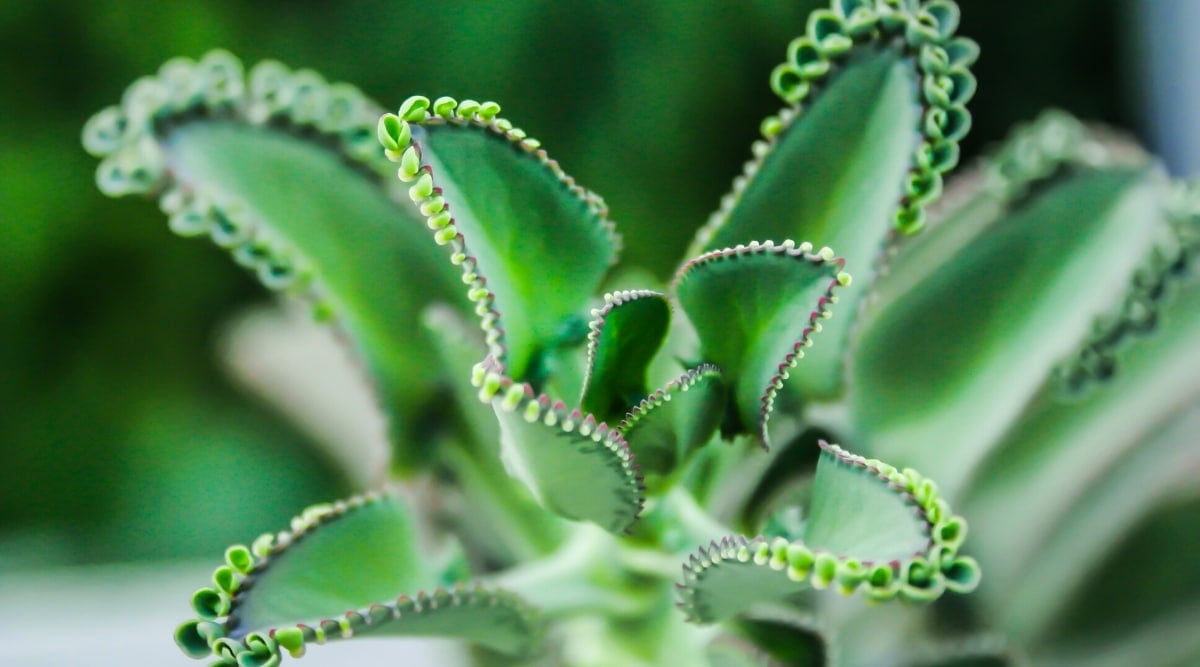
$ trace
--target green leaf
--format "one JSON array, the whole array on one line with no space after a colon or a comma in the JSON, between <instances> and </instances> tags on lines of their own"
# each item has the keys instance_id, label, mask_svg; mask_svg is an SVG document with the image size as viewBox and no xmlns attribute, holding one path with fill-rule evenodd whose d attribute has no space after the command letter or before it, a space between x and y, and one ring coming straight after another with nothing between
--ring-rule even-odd
<instances>
[{"instance_id":1,"label":"green leaf","mask_svg":"<svg viewBox=\"0 0 1200 667\"><path fill-rule=\"evenodd\" d=\"M814 618L800 614L776 612L739 618L731 623L732 630L754 644L763 653L771 659L773 664L795 667L823 667L833 664L832 651L827 631Z\"/></svg>"},{"instance_id":2,"label":"green leaf","mask_svg":"<svg viewBox=\"0 0 1200 667\"><path fill-rule=\"evenodd\" d=\"M226 563L213 574L215 587L198 590L192 602L200 618L182 624L175 637L184 652L196 658L211 653L232 665L277 665L284 650L299 658L308 644L370 633L375 636L435 636L466 639L504 653L523 654L531 651L540 633L531 611L516 597L504 592L460 588L423 592L437 577L423 561L406 505L395 495L371 494L328 505L313 506L292 521L290 530L261 536L250 548L238 545L227 550Z\"/></svg>"},{"instance_id":3,"label":"green leaf","mask_svg":"<svg viewBox=\"0 0 1200 667\"><path fill-rule=\"evenodd\" d=\"M964 594L978 586L979 570L974 560L957 554L966 534L966 522L952 513L932 482L911 469L900 471L879 461L855 456L836 446L824 443L816 475L813 506L801 536L772 538L729 537L703 548L684 565L683 579L679 586L680 605L690 620L707 623L724 620L768 604L807 605L806 593L811 587L819 590L834 586L846 596L861 589L870 600L883 601L899 597L910 602L931 602L948 590Z\"/></svg>"},{"instance_id":4,"label":"green leaf","mask_svg":"<svg viewBox=\"0 0 1200 667\"><path fill-rule=\"evenodd\" d=\"M1102 378L1087 376L1082 389L1076 386L1074 361L1064 375L1047 379L1014 426L995 447L966 498L970 511L986 528L980 537L983 554L997 549L1005 556L996 569L996 588L1010 604L1034 605L1037 614L1009 607L1025 633L1036 632L1056 606L1042 599L1043 594L1084 584L1091 565L1160 494L1187 480L1194 467L1188 411L1200 395L1200 359L1193 353L1200 330L1200 275L1194 261L1200 250L1200 190L1194 187L1177 192L1168 208L1175 237L1155 247L1138 269L1120 306L1097 322L1092 335L1081 346L1107 369ZM1026 585L1040 580L1039 588Z\"/></svg>"},{"instance_id":5,"label":"green leaf","mask_svg":"<svg viewBox=\"0 0 1200 667\"><path fill-rule=\"evenodd\" d=\"M984 593L1003 626L1014 639L1041 641L1062 635L1055 623L1072 600L1112 581L1111 574L1118 571L1125 580L1117 587L1124 593L1111 596L1126 602L1112 608L1128 608L1130 599L1138 599L1144 613L1170 608L1172 599L1189 597L1170 592L1155 597L1154 592L1170 591L1176 578L1165 573L1159 586L1138 586L1143 580L1173 568L1162 568L1165 551L1173 552L1182 546L1175 537L1142 544L1141 558L1124 563L1124 567L1101 570L1105 558L1118 549L1139 524L1163 513L1161 508L1183 493L1194 492L1196 479L1200 479L1200 451L1194 439L1200 428L1200 409L1193 408L1145 438L1103 469L1101 461L1089 461L1062 477L1063 492L1078 489L1069 505L1052 496L1044 501L1047 517L1038 516L1030 521L1032 537L1022 535L1013 549L1002 552L1006 558L996 558L1003 588L990 587ZM1009 528L1014 522L997 509L1026 510L1027 504L1019 500L1003 506L985 505L980 516L990 530ZM996 553L995 538L980 539L981 554ZM1011 498L993 493L986 499L994 503ZM1125 619L1132 624L1141 615L1129 614ZM1109 452L1095 452L1105 459L1114 459ZM1189 530L1194 536L1197 523L1193 521ZM1087 486L1079 490L1081 476Z\"/></svg>"},{"instance_id":6,"label":"green leaf","mask_svg":"<svg viewBox=\"0 0 1200 667\"><path fill-rule=\"evenodd\" d=\"M625 533L637 519L644 503L644 488L628 446L618 431L599 421L592 415L573 410L544 394L537 394L530 384L513 382L486 361L477 367L473 383L480 388L480 398L493 406L501 426L501 458L509 474L525 483L544 507L568 519L592 522L613 533Z\"/></svg>"},{"instance_id":7,"label":"green leaf","mask_svg":"<svg viewBox=\"0 0 1200 667\"><path fill-rule=\"evenodd\" d=\"M859 300L874 279L874 266L886 243L896 232L914 232L923 225L925 205L939 197L943 174L957 164L958 142L969 128L970 115L963 106L973 94L976 82L968 69L977 51L969 40L953 37L958 9L949 3L939 4L939 11L912 3L889 8L860 2L850 9L835 4L837 12L819 11L811 14L806 35L790 43L787 60L772 73L772 88L791 106L762 122L763 139L753 145L754 158L706 226L699 232L690 254L766 239L805 241L839 249L860 283L842 294L848 314L857 312ZM794 388L807 397L830 398L842 391L843 358L852 317L830 323L828 344L815 352L798 373ZM912 26L931 24L938 29L912 30Z\"/></svg>"},{"instance_id":8,"label":"green leaf","mask_svg":"<svg viewBox=\"0 0 1200 667\"><path fill-rule=\"evenodd\" d=\"M832 290L850 283L849 275L840 271L844 263L827 248L813 255L811 245L788 242L778 245L768 241L707 253L683 265L676 278L675 288L680 304L695 327L700 340L702 361L719 367L732 387L732 421L722 428L726 434L752 432L765 444L768 440L767 425L775 395L811 343L811 335L823 328L819 320L829 317L828 305L837 301Z\"/></svg>"},{"instance_id":9,"label":"green leaf","mask_svg":"<svg viewBox=\"0 0 1200 667\"><path fill-rule=\"evenodd\" d=\"M893 469L872 470L862 459L850 456L842 450L831 448L822 442L822 451L814 481L804 534L805 541L810 547L840 555L853 555L865 561L878 562L899 561L927 550L930 544L930 525L927 518L919 509L916 498L907 492L905 484L890 480ZM936 494L936 489L932 487L919 491L928 498Z\"/></svg>"},{"instance_id":10,"label":"green leaf","mask_svg":"<svg viewBox=\"0 0 1200 667\"><path fill-rule=\"evenodd\" d=\"M1122 628L1123 632L1114 632L1100 638L1091 638L1082 642L1075 642L1065 647L1057 646L1038 657L1044 664L1065 666L1086 664L1090 667L1121 667L1138 664L1184 667L1196 664L1200 657L1200 634L1194 630L1200 626L1200 604L1194 603L1181 610L1155 614L1154 618L1130 628Z\"/></svg>"},{"instance_id":11,"label":"green leaf","mask_svg":"<svg viewBox=\"0 0 1200 667\"><path fill-rule=\"evenodd\" d=\"M459 539L476 554L485 553L490 563L509 563L537 556L557 548L562 537L563 522L543 509L522 484L507 475L499 458L501 432L491 405L482 404L470 382L474 361L485 348L483 337L476 324L457 311L443 304L434 304L425 311L422 320L450 377L459 379L450 386L457 417L453 425L454 434L439 442L436 452L439 474L447 478L442 502Z\"/></svg>"},{"instance_id":12,"label":"green leaf","mask_svg":"<svg viewBox=\"0 0 1200 667\"><path fill-rule=\"evenodd\" d=\"M720 423L725 397L725 388L721 372L713 365L703 365L690 370L644 399L631 409L616 428L625 438L646 480L647 486L653 490L661 490L667 483L666 478L681 469L691 453L711 440Z\"/></svg>"},{"instance_id":13,"label":"green leaf","mask_svg":"<svg viewBox=\"0 0 1200 667\"><path fill-rule=\"evenodd\" d=\"M613 421L620 418L647 395L647 368L664 341L670 322L670 307L665 295L657 292L642 290L605 294L603 306L593 310L587 349L587 372L580 404L582 409L605 421Z\"/></svg>"},{"instance_id":14,"label":"green leaf","mask_svg":"<svg viewBox=\"0 0 1200 667\"><path fill-rule=\"evenodd\" d=\"M499 105L441 98L431 107L428 99L414 96L402 105L398 114L384 115L377 131L390 159L400 164L400 179L413 183L408 193L424 214L438 244L450 246L452 263L459 265L488 337L492 357L511 378L538 381L539 356L553 348L574 343L575 320L615 259L619 244L602 199L578 186L540 147L539 143L498 115Z\"/></svg>"},{"instance_id":15,"label":"green leaf","mask_svg":"<svg viewBox=\"0 0 1200 667\"><path fill-rule=\"evenodd\" d=\"M861 335L853 347L849 399L854 441L868 443L872 453L888 459L914 463L941 481L948 495L955 497L988 450L1018 415L1056 364L1085 340L1093 320L1118 299L1161 227L1157 175L1144 167L1110 167L1061 170L1032 190L901 295L864 313Z\"/></svg>"},{"instance_id":16,"label":"green leaf","mask_svg":"<svg viewBox=\"0 0 1200 667\"><path fill-rule=\"evenodd\" d=\"M97 172L98 186L109 195L142 194L157 195L174 231L185 236L205 235L230 252L235 261L256 273L265 287L287 291L311 303L319 318L332 318L371 368L385 409L393 416L393 431L402 463L411 463L414 422L440 376L417 321L422 306L433 298L458 298L454 272L429 244L419 214L390 177L391 168L371 135L381 110L352 86L326 83L312 71L290 71L271 60L257 64L245 78L239 61L218 50L198 61L172 60L155 76L138 80L127 92L121 106L107 108L92 119L84 131L84 146L104 159Z\"/></svg>"}]
</instances>

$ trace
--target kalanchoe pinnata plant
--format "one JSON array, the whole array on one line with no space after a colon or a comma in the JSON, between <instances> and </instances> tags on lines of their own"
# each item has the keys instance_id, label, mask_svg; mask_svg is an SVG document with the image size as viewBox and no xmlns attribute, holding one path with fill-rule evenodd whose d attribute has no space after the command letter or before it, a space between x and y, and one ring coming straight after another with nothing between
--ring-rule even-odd
<instances>
[{"instance_id":1,"label":"kalanchoe pinnata plant","mask_svg":"<svg viewBox=\"0 0 1200 667\"><path fill-rule=\"evenodd\" d=\"M87 124L83 145L102 160L96 180L106 195L154 195L180 235L209 237L268 286L309 302L360 359L390 426L393 483L351 499L307 509L288 528L230 548L175 637L185 654L227 665L271 665L327 641L366 635L443 636L471 641L479 664L664 665L942 665L1044 663L1174 664L1196 657L1200 606L1175 590L1196 584L1183 556L1137 547L1195 516L1200 455L1189 442L1198 414L1200 295L1193 258L1200 243L1200 191L1170 182L1137 146L1059 113L1047 113L945 187L969 124L976 44L956 35L959 8L945 0L838 0L813 14L770 81L786 106L763 122L751 159L668 283L603 293L621 244L602 198L579 186L535 140L502 116L496 103L415 96L387 114L355 88L267 61L248 70L224 51L168 63ZM1141 587L1157 601L1123 610L1117 590Z\"/></svg>"}]
</instances>

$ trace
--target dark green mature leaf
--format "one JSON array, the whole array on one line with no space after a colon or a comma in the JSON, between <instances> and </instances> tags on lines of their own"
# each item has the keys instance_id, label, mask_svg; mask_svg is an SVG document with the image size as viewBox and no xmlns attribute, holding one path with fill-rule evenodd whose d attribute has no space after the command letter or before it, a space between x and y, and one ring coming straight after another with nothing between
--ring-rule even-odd
<instances>
[{"instance_id":1,"label":"dark green mature leaf","mask_svg":"<svg viewBox=\"0 0 1200 667\"><path fill-rule=\"evenodd\" d=\"M664 341L670 322L670 306L664 294L651 291L626 291L605 295L605 305L592 311L593 319L589 325L587 356L588 363L580 409L608 422L619 419L647 395L647 368Z\"/></svg>"},{"instance_id":2,"label":"dark green mature leaf","mask_svg":"<svg viewBox=\"0 0 1200 667\"><path fill-rule=\"evenodd\" d=\"M570 409L560 401L554 401L544 394L538 395L529 384L515 382L493 369L489 371L486 362L478 367L473 383L480 388L480 398L493 406L501 426L501 458L510 475L524 482L544 506L566 518L593 522L611 532L624 533L637 520L644 502L644 489L628 446L618 431L596 420L594 416Z\"/></svg>"},{"instance_id":3,"label":"dark green mature leaf","mask_svg":"<svg viewBox=\"0 0 1200 667\"><path fill-rule=\"evenodd\" d=\"M969 69L978 51L971 41L952 37L957 25L957 9L950 5L917 2L875 6L871 3L834 3L835 11L815 11L810 17L806 34L789 45L788 60L773 72L772 87L791 107L762 123L764 139L754 145L755 157L694 243L692 254L762 239L805 241L837 248L860 279L858 287L844 291L847 313L856 313L859 299L873 281L874 264L894 228L911 233L923 226L923 207L940 196L942 175L957 163L958 141L967 132L970 118L963 105L972 97L976 85ZM843 356L852 317L830 323L829 344L815 353L798 373L795 388L807 397L830 398L840 392L843 382Z\"/></svg>"},{"instance_id":4,"label":"dark green mature leaf","mask_svg":"<svg viewBox=\"0 0 1200 667\"><path fill-rule=\"evenodd\" d=\"M776 393L811 343L811 335L823 328L819 321L829 317L828 306L838 300L832 295L834 288L850 284L849 275L841 271L843 264L828 248L813 255L811 245L788 242L778 245L768 241L707 253L685 264L677 275L675 288L680 304L695 327L700 340L702 360L720 368L732 389L734 407L731 416L734 421L723 428L727 433L754 432L764 444L768 441L767 424Z\"/></svg>"},{"instance_id":5,"label":"dark green mature leaf","mask_svg":"<svg viewBox=\"0 0 1200 667\"><path fill-rule=\"evenodd\" d=\"M781 536L769 541L763 538L728 537L703 548L686 563L679 589L680 605L691 620L706 623L724 620L764 605L802 603L805 591L835 585L845 595L861 588L871 600L882 601L898 597L911 602L931 602L947 590L966 593L978 586L979 570L974 560L957 554L966 534L966 521L952 514L933 483L911 469L900 471L879 461L855 456L836 446L822 443L822 457L817 469L813 508L800 536Z\"/></svg>"},{"instance_id":6,"label":"dark green mature leaf","mask_svg":"<svg viewBox=\"0 0 1200 667\"><path fill-rule=\"evenodd\" d=\"M1076 168L1060 173L1019 201L1000 219L980 231L934 271L928 272L908 290L865 314L862 332L854 347L849 402L856 441L868 443L873 454L920 465L940 481L950 496L957 495L972 472L1059 360L1071 353L1086 337L1094 319L1118 299L1150 245L1163 215L1156 203L1156 175L1144 167ZM934 442L953 443L953 447L930 448Z\"/></svg>"},{"instance_id":7,"label":"dark green mature leaf","mask_svg":"<svg viewBox=\"0 0 1200 667\"><path fill-rule=\"evenodd\" d=\"M415 181L408 194L419 206L440 245L450 244L452 262L461 266L471 300L477 303L494 359L511 378L539 382L539 357L548 349L576 343L577 317L614 260L619 244L603 202L597 196L577 186L541 148L539 143L498 116L499 105L441 98L431 103L424 97L412 97L403 104L398 115L388 114L379 121L378 134L390 158L399 163L401 180Z\"/></svg>"},{"instance_id":8,"label":"dark green mature leaf","mask_svg":"<svg viewBox=\"0 0 1200 667\"><path fill-rule=\"evenodd\" d=\"M175 638L185 653L198 658L212 653L226 664L276 665L284 650L299 658L307 644L363 634L402 636L435 636L468 639L502 652L520 654L529 652L540 634L531 610L513 595L479 588L425 591L438 581L421 555L406 504L393 494L363 496L332 504L311 507L293 521L289 531L261 536L252 547L232 546L226 553L227 563L214 572L214 588L200 589L192 600L200 618L181 625Z\"/></svg>"},{"instance_id":9,"label":"dark green mature leaf","mask_svg":"<svg viewBox=\"0 0 1200 667\"><path fill-rule=\"evenodd\" d=\"M143 78L130 87L120 107L111 107L97 114L84 130L84 146L93 154L105 157L96 174L99 187L109 195L156 194L173 230L184 236L207 235L270 288L286 290L311 302L318 316L332 317L369 364L386 410L393 416L393 431L403 463L411 463L411 428L439 376L417 321L420 310L431 298L457 299L454 274L428 242L419 214L390 177L390 167L371 134L381 110L352 86L326 83L312 71L292 72L275 62L261 62L244 78L240 62L220 51L208 54L198 63L176 59L164 65L156 77Z\"/></svg>"}]
</instances>

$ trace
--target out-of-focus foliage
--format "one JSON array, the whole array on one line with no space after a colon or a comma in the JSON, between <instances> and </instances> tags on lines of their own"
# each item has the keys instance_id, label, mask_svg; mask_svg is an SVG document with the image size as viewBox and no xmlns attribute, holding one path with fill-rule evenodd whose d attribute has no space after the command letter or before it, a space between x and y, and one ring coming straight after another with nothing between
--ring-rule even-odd
<instances>
[{"instance_id":1,"label":"out-of-focus foliage","mask_svg":"<svg viewBox=\"0 0 1200 667\"><path fill-rule=\"evenodd\" d=\"M632 265L670 267L744 159L758 120L778 107L764 78L816 2L765 0L744 3L686 0L625 2L369 2L41 3L19 0L0 4L0 202L0 405L0 480L0 567L205 554L285 518L308 501L345 495L350 486L311 456L309 443L265 408L256 408L233 388L209 353L225 314L262 296L250 277L206 243L171 243L158 211L132 200L113 202L93 195L93 162L78 150L79 126L128 82L175 54L197 56L214 46L226 47L252 62L269 56L296 66L317 66L329 79L354 81L375 99L395 101L417 91L480 96L504 102L506 114L523 120L578 179L604 194L626 240L625 260ZM1060 105L1088 118L1121 121L1112 52L1116 18L1111 3L963 0L963 30L983 46L968 154L1045 105ZM257 471L254 485L226 477L221 490L194 488L195 472L238 457L237 469ZM257 514L221 514L221 506L255 507ZM236 502L253 487L256 502Z\"/></svg>"}]
</instances>

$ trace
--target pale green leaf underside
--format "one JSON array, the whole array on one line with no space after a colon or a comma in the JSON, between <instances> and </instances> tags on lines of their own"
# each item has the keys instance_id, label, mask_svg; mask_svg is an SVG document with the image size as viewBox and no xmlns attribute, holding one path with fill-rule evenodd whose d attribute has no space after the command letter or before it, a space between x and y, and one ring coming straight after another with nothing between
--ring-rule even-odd
<instances>
[{"instance_id":1,"label":"pale green leaf underside","mask_svg":"<svg viewBox=\"0 0 1200 667\"><path fill-rule=\"evenodd\" d=\"M328 505L314 506L292 521L291 530L260 537L251 548L236 546L227 550L227 563L214 573L214 588L198 590L192 602L201 618L182 625L175 636L185 652L197 658L209 654L241 664L277 664L282 650L301 656L305 644L355 636L359 634L450 637L471 640L505 652L528 652L539 633L531 611L518 599L507 593L477 589L432 590L438 579L423 558L406 502L391 494L372 494Z\"/></svg>"},{"instance_id":2,"label":"pale green leaf underside","mask_svg":"<svg viewBox=\"0 0 1200 667\"><path fill-rule=\"evenodd\" d=\"M413 412L421 407L440 376L417 321L420 310L431 298L461 300L454 271L428 242L420 214L386 176L390 166L371 134L379 110L358 91L347 84L328 84L312 71L292 71L270 60L258 64L245 76L236 57L216 50L197 62L177 58L165 64L156 77L145 77L131 86L120 105L97 113L84 131L85 148L103 159L96 181L107 194L157 194L173 230L184 236L208 235L240 264L254 270L267 288L288 290L312 303L319 317L333 317L361 357L367 361L400 445L411 436Z\"/></svg>"},{"instance_id":3,"label":"pale green leaf underside","mask_svg":"<svg viewBox=\"0 0 1200 667\"><path fill-rule=\"evenodd\" d=\"M529 385L516 383L496 373L490 373L475 382L482 387L480 396L492 404L501 426L501 458L509 474L525 483L544 507L568 519L592 522L613 533L625 533L639 516L644 500L643 488L628 446L617 431L578 410L571 410L543 394L538 396Z\"/></svg>"},{"instance_id":4,"label":"pale green leaf underside","mask_svg":"<svg viewBox=\"0 0 1200 667\"><path fill-rule=\"evenodd\" d=\"M649 291L628 291L605 295L605 305L593 311L587 350L588 368L580 404L582 410L593 414L605 421L616 421L647 394L647 370L663 342L670 324L670 307L665 295Z\"/></svg>"},{"instance_id":5,"label":"pale green leaf underside","mask_svg":"<svg viewBox=\"0 0 1200 667\"><path fill-rule=\"evenodd\" d=\"M439 188L454 222L494 299L493 306L500 315L506 353L502 361L509 376L522 381L545 348L561 344L616 256L617 242L595 203L573 188L541 160L494 130L472 124L429 124L412 128L413 142L420 149L422 162L430 168L435 188Z\"/></svg>"},{"instance_id":6,"label":"pale green leaf underside","mask_svg":"<svg viewBox=\"0 0 1200 667\"><path fill-rule=\"evenodd\" d=\"M904 237L889 250L892 257L885 260L887 276L872 286L869 309L890 303L910 291L1006 214L1006 210L1028 197L1033 189L1064 170L1083 167L1139 166L1147 163L1147 155L1127 139L1083 123L1063 111L1047 110L1029 123L1016 127L1000 147L966 171L958 174L948 182L943 196L931 210L929 224L921 234Z\"/></svg>"},{"instance_id":7,"label":"pale green leaf underside","mask_svg":"<svg viewBox=\"0 0 1200 667\"><path fill-rule=\"evenodd\" d=\"M766 543L760 538L751 540L739 536L725 538L699 550L684 567L684 579L679 585L681 606L690 620L706 623L710 623L728 619L757 605L784 604L807 607L812 604L807 595L813 588L805 579L794 580L766 564L770 554L764 554ZM786 559L780 559L781 569L786 566Z\"/></svg>"},{"instance_id":8,"label":"pale green leaf underside","mask_svg":"<svg viewBox=\"0 0 1200 667\"><path fill-rule=\"evenodd\" d=\"M1108 309L1125 291L1131 274L1152 242L1162 214L1155 202L1155 184L1144 167L1078 170L1054 179L1020 206L978 234L953 257L906 293L869 314L854 350L849 399L857 441L869 444L872 454L919 465L939 481L951 496L956 495L983 455L1059 361L1084 341L1093 319ZM931 442L948 445L931 449Z\"/></svg>"},{"instance_id":9,"label":"pale green leaf underside","mask_svg":"<svg viewBox=\"0 0 1200 667\"><path fill-rule=\"evenodd\" d=\"M454 520L462 523L457 534L469 546L478 544L504 562L519 560L520 556L532 557L553 549L561 539L562 522L544 510L532 497L523 485L507 475L500 460L501 430L492 407L479 401L476 390L469 382L476 360L485 348L483 337L476 324L461 313L442 304L434 304L425 311L422 319L448 375L459 380L452 384L453 400L461 419L456 428L457 436L438 441L437 458L453 476L453 490L445 489L448 495L461 494L461 504L449 503Z\"/></svg>"},{"instance_id":10,"label":"pale green leaf underside","mask_svg":"<svg viewBox=\"0 0 1200 667\"><path fill-rule=\"evenodd\" d=\"M916 77L912 63L890 48L869 48L845 65L805 112L778 139L778 144L761 162L722 224L696 250L706 251L762 239L803 241L836 248L860 283L843 291L845 317L828 325L825 344L808 356L789 387L807 396L829 397L841 388L845 339L862 290L870 284L872 268L894 223L894 215L916 144L920 108L914 92Z\"/></svg>"},{"instance_id":11,"label":"pale green leaf underside","mask_svg":"<svg viewBox=\"0 0 1200 667\"><path fill-rule=\"evenodd\" d=\"M832 252L823 249L821 256L812 254L810 246L786 244L756 243L706 254L684 265L677 278L676 291L680 303L695 328L700 341L702 360L720 368L731 386L737 424L727 425L727 431L756 433L765 443L771 397L798 359L805 356L811 335L823 327L818 321L827 317L834 287L849 281L840 271L841 261L832 259Z\"/></svg>"},{"instance_id":12,"label":"pale green leaf underside","mask_svg":"<svg viewBox=\"0 0 1200 667\"><path fill-rule=\"evenodd\" d=\"M914 498L901 487L895 486L857 461L846 458L843 451L823 446L817 466L803 537L805 544L816 550L828 551L839 556L852 556L866 562L888 562L904 560L926 550L930 543L930 525Z\"/></svg>"},{"instance_id":13,"label":"pale green leaf underside","mask_svg":"<svg viewBox=\"0 0 1200 667\"><path fill-rule=\"evenodd\" d=\"M984 464L988 474L979 476L965 500L970 513L984 528L979 537L981 552L1006 554L996 569L996 587L986 589L1011 595L1013 586L1042 575L1030 575L1029 571L1072 569L1067 580L1055 579L1054 586L1076 583L1104 546L1086 547L1098 538L1110 542L1120 537L1119 527L1138 517L1128 515L1176 482L1187 482L1196 462L1190 458L1195 433L1184 432L1171 439L1161 431L1178 419L1200 394L1200 355L1194 354L1200 330L1200 285L1193 276L1186 284L1167 285L1154 330L1147 337L1115 351L1116 373L1081 399L1064 401L1049 380L1016 424L1007 433ZM1095 502L1088 499L1102 490L1114 499L1141 498L1141 502L1123 501L1110 511L1101 509L1107 501ZM1041 600L1038 589L1022 587L1027 600ZM1042 553L1057 553L1054 564L1042 565ZM1028 634L1037 629L1037 623L1023 623ZM1088 521L1099 522L1103 529L1088 529ZM1067 539L1072 530L1088 537ZM1146 459L1155 448L1165 449Z\"/></svg>"},{"instance_id":14,"label":"pale green leaf underside","mask_svg":"<svg viewBox=\"0 0 1200 667\"><path fill-rule=\"evenodd\" d=\"M288 624L311 623L429 586L432 582L423 561L407 506L395 496L386 495L322 520L319 525L265 559L251 575L248 588L236 598L231 615L237 621L230 623L229 636L240 637L250 632Z\"/></svg>"},{"instance_id":15,"label":"pale green leaf underside","mask_svg":"<svg viewBox=\"0 0 1200 667\"><path fill-rule=\"evenodd\" d=\"M656 486L659 480L679 470L694 450L710 441L721 422L726 395L726 389L721 372L715 366L701 366L685 373L635 406L618 427L628 443L643 474L647 476L647 485Z\"/></svg>"},{"instance_id":16,"label":"pale green leaf underside","mask_svg":"<svg viewBox=\"0 0 1200 667\"><path fill-rule=\"evenodd\" d=\"M763 538L728 537L703 548L684 565L683 580L678 584L680 605L691 620L706 623L721 621L768 605L794 605L807 599L803 593L810 588L823 589L834 585L844 595L860 590L870 599L880 602L898 597L911 602L931 602L946 591L969 592L978 585L980 574L975 560L957 554L966 534L966 521L952 514L932 482L912 470L899 471L881 462L852 455L837 446L822 443L822 458L818 465L813 504L801 535L777 537L769 541Z\"/></svg>"},{"instance_id":17,"label":"pale green leaf underside","mask_svg":"<svg viewBox=\"0 0 1200 667\"><path fill-rule=\"evenodd\" d=\"M1038 539L1035 553L1027 551L1031 540L1022 536L1021 550L1013 554L1013 562L1003 562L1002 581L1012 582L998 599L996 587L988 587L988 599L999 611L1000 622L1016 640L1043 641L1053 637L1068 605L1100 582L1113 580L1100 570L1105 561L1134 531L1139 522L1149 520L1180 493L1195 493L1200 473L1200 447L1196 447L1196 434L1200 432L1200 410L1194 409L1154 432L1089 483L1064 516L1053 501L1047 503L1050 517L1058 518L1050 535L1044 533L1048 520L1038 517L1033 528ZM1160 568L1164 551L1176 551L1179 547L1173 534L1169 540L1142 546L1142 558L1116 570L1131 577L1124 586L1128 596L1158 602L1153 605L1164 610L1172 606L1171 595L1155 595L1149 587L1139 591L1138 584L1153 571L1168 582L1177 578ZM996 517L994 505L984 516L992 530L1012 522L1006 517ZM994 539L979 542L982 548L995 548ZM1074 476L1080 477L1088 471L1084 465ZM1189 595L1172 596L1177 600Z\"/></svg>"},{"instance_id":18,"label":"pale green leaf underside","mask_svg":"<svg viewBox=\"0 0 1200 667\"><path fill-rule=\"evenodd\" d=\"M379 183L346 166L336 154L319 145L286 135L226 121L187 124L172 130L165 141L166 153L178 179L217 201L224 201L264 225L261 234L297 250L319 280L329 302L385 384L396 392L415 392L435 376L436 365L417 324L421 307L435 297L458 299L454 272L431 246L421 218L410 204L399 206L385 195Z\"/></svg>"}]
</instances>

